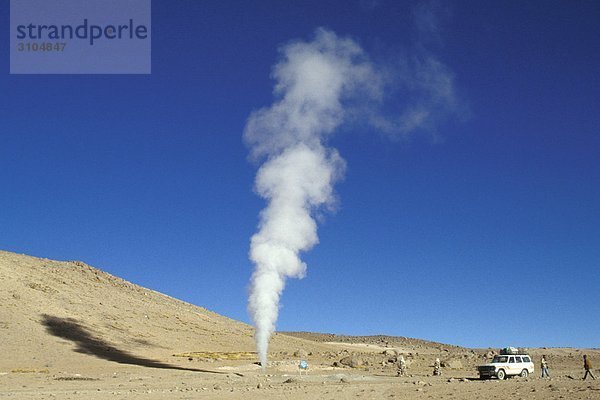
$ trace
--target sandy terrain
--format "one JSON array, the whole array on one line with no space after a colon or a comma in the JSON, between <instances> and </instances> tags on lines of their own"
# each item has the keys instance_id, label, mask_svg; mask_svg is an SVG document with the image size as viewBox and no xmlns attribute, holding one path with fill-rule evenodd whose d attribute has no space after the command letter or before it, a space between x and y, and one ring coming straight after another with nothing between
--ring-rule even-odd
<instances>
[{"instance_id":1,"label":"sandy terrain","mask_svg":"<svg viewBox=\"0 0 600 400\"><path fill-rule=\"evenodd\" d=\"M589 354L596 367L600 362L600 350L582 349L531 349L530 353L537 363L542 354L548 355L552 379L540 379L537 371L533 377L480 381L474 367L488 358L491 349L469 349L416 339L383 336L351 337L301 332L276 334L271 341L269 365L265 373L256 363L251 326L135 285L79 262L59 262L0 251L0 355L0 398L27 399L304 399L428 399L439 398L462 399L600 399L600 380L582 380L582 354ZM402 353L409 363L408 376L397 378L394 360L397 353ZM433 360L440 357L445 366L441 377L431 377ZM301 358L308 360L309 370L299 376L298 362Z\"/></svg>"}]
</instances>

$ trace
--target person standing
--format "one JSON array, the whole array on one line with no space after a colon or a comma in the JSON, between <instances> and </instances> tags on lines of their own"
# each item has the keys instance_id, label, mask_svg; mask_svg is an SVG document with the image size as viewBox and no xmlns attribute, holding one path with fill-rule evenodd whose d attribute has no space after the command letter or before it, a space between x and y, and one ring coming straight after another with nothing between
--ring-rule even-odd
<instances>
[{"instance_id":1,"label":"person standing","mask_svg":"<svg viewBox=\"0 0 600 400\"><path fill-rule=\"evenodd\" d=\"M592 364L587 355L585 355L583 356L584 364L585 374L583 378L584 381L586 379L588 374L595 380L596 379L591 370L592 370Z\"/></svg>"},{"instance_id":2,"label":"person standing","mask_svg":"<svg viewBox=\"0 0 600 400\"><path fill-rule=\"evenodd\" d=\"M433 374L435 376L440 376L442 375L441 370L441 363L439 358L436 358L434 365L434 369Z\"/></svg>"},{"instance_id":3,"label":"person standing","mask_svg":"<svg viewBox=\"0 0 600 400\"><path fill-rule=\"evenodd\" d=\"M404 376L406 371L406 363L403 356L401 354L398 358L397 363L398 361L398 376Z\"/></svg>"},{"instance_id":4,"label":"person standing","mask_svg":"<svg viewBox=\"0 0 600 400\"><path fill-rule=\"evenodd\" d=\"M547 377L549 378L550 376L548 370L548 365L545 354L543 355L541 359L541 376L542 378Z\"/></svg>"}]
</instances>

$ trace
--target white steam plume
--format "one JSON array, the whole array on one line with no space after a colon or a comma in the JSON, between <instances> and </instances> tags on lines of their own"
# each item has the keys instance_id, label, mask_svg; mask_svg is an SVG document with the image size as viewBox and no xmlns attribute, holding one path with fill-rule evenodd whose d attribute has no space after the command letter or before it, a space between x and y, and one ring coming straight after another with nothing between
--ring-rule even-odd
<instances>
[{"instance_id":1,"label":"white steam plume","mask_svg":"<svg viewBox=\"0 0 600 400\"><path fill-rule=\"evenodd\" d=\"M340 37L328 30L318 29L312 42L293 42L281 48L281 59L273 69L276 101L269 107L252 112L243 134L254 160L265 161L256 174L255 191L269 203L261 213L258 232L251 239L250 259L256 265L251 282L248 309L256 328L256 342L261 364L266 367L268 342L274 331L279 309L279 300L288 277L303 278L307 266L300 260L300 253L307 251L318 243L317 228L313 215L319 208L332 206L335 199L333 185L343 175L345 163L336 150L326 146L327 138L345 121L357 122L364 121L392 137L400 137L417 130L434 130L437 120L455 110L458 103L454 91L453 74L432 56L407 58L395 74L374 66L357 43L350 39ZM401 88L405 97L391 117L383 116L379 110L384 99L384 85L388 93Z\"/></svg>"},{"instance_id":2,"label":"white steam plume","mask_svg":"<svg viewBox=\"0 0 600 400\"><path fill-rule=\"evenodd\" d=\"M306 268L298 253L311 249L318 242L317 225L312 215L319 207L332 205L334 198L333 184L343 175L345 163L336 150L326 147L324 141L345 119L344 100L355 95L377 97L380 92L380 80L359 46L353 40L341 38L328 30L318 29L312 42L294 42L281 49L282 60L274 67L275 95L279 98L272 106L253 112L247 123L244 134L254 159L267 159L256 174L255 191L268 201L268 206L261 212L259 230L251 239L250 259L256 264L251 283L248 309L256 328L256 343L262 367L266 366L268 341L275 328L279 307L279 300L287 277L303 278Z\"/></svg>"}]
</instances>

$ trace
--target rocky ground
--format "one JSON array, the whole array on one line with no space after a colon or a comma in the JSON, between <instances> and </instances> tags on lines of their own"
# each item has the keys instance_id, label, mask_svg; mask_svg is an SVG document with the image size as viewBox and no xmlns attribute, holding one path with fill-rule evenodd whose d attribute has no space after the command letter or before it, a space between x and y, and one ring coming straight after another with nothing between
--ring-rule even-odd
<instances>
[{"instance_id":1,"label":"rocky ground","mask_svg":"<svg viewBox=\"0 0 600 400\"><path fill-rule=\"evenodd\" d=\"M257 364L250 326L130 283L80 262L59 262L0 251L0 355L0 398L31 399L250 399L428 399L439 398L462 399L600 399L600 379L583 381L582 354L588 354L597 366L600 361L600 349L529 349L536 363L544 353L550 361L551 379L540 379L537 370L534 377L497 380L478 380L475 366L491 358L497 349L469 349L417 339L383 336L356 337L300 332L276 333L271 342L269 364L265 371ZM407 376L396 377L396 356L403 355L408 365ZM432 376L434 358L442 360L442 376ZM301 373L298 366L301 359L308 361L308 370Z\"/></svg>"}]
</instances>

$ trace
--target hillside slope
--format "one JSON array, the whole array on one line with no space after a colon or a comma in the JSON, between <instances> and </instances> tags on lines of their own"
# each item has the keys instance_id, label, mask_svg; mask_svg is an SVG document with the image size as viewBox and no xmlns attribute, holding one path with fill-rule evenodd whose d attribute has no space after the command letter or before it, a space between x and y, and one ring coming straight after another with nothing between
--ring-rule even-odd
<instances>
[{"instance_id":1,"label":"hillside slope","mask_svg":"<svg viewBox=\"0 0 600 400\"><path fill-rule=\"evenodd\" d=\"M254 352L253 330L251 326L131 283L78 261L61 262L0 251L0 336L0 369L39 369L77 365L113 362L145 366L179 365L188 358L172 357L176 353L198 352ZM275 334L270 349L276 351L310 347L310 342Z\"/></svg>"}]
</instances>

